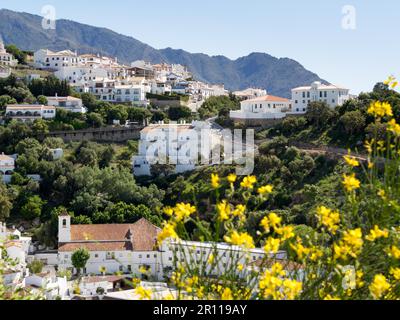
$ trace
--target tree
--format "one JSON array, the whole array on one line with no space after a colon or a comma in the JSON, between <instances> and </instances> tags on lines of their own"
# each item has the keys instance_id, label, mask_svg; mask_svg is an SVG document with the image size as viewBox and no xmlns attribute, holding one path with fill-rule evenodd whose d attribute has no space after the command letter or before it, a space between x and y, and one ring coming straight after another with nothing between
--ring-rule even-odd
<instances>
[{"instance_id":1,"label":"tree","mask_svg":"<svg viewBox=\"0 0 400 320\"><path fill-rule=\"evenodd\" d=\"M84 248L77 249L79 250L74 251L71 257L72 264L77 270L78 275L80 275L80 271L86 267L87 262L90 258L90 254L88 250Z\"/></svg>"},{"instance_id":2,"label":"tree","mask_svg":"<svg viewBox=\"0 0 400 320\"><path fill-rule=\"evenodd\" d=\"M1 182L0 183L0 220L3 220L9 217L10 212L13 206L11 199L8 193L7 187Z\"/></svg>"},{"instance_id":3,"label":"tree","mask_svg":"<svg viewBox=\"0 0 400 320\"><path fill-rule=\"evenodd\" d=\"M47 97L42 95L39 95L37 98L37 103L43 105L47 105L48 103Z\"/></svg>"},{"instance_id":4,"label":"tree","mask_svg":"<svg viewBox=\"0 0 400 320\"><path fill-rule=\"evenodd\" d=\"M13 44L5 46L6 51L11 54L17 59L19 64L26 64L27 54L18 48L16 45Z\"/></svg>"},{"instance_id":5,"label":"tree","mask_svg":"<svg viewBox=\"0 0 400 320\"><path fill-rule=\"evenodd\" d=\"M87 121L89 125L95 128L99 128L103 126L104 126L104 120L100 113L92 112L87 114Z\"/></svg>"},{"instance_id":6,"label":"tree","mask_svg":"<svg viewBox=\"0 0 400 320\"><path fill-rule=\"evenodd\" d=\"M15 99L8 95L3 95L1 96L0 97L0 108L3 108L9 104L15 104L18 102Z\"/></svg>"},{"instance_id":7,"label":"tree","mask_svg":"<svg viewBox=\"0 0 400 320\"><path fill-rule=\"evenodd\" d=\"M49 133L49 129L46 121L42 119L38 119L33 123L32 128L33 133L37 135L44 135L48 133Z\"/></svg>"},{"instance_id":8,"label":"tree","mask_svg":"<svg viewBox=\"0 0 400 320\"><path fill-rule=\"evenodd\" d=\"M330 107L327 103L323 102L312 102L308 105L308 109L306 115L307 120L311 123L316 125L316 127L320 128L325 125L327 125L332 118L334 114L333 110Z\"/></svg>"},{"instance_id":9,"label":"tree","mask_svg":"<svg viewBox=\"0 0 400 320\"><path fill-rule=\"evenodd\" d=\"M44 263L42 261L38 260L33 260L32 262L28 264L28 267L31 273L34 274L40 274L42 272L44 265Z\"/></svg>"},{"instance_id":10,"label":"tree","mask_svg":"<svg viewBox=\"0 0 400 320\"><path fill-rule=\"evenodd\" d=\"M232 96L214 96L207 99L198 110L201 119L205 119L213 117L218 115L222 109L231 110L236 110L240 108L240 102L236 97L231 95Z\"/></svg>"},{"instance_id":11,"label":"tree","mask_svg":"<svg viewBox=\"0 0 400 320\"><path fill-rule=\"evenodd\" d=\"M42 212L42 208L45 203L38 195L36 195L28 198L25 204L21 207L20 211L23 217L27 219L34 219L40 217Z\"/></svg>"},{"instance_id":12,"label":"tree","mask_svg":"<svg viewBox=\"0 0 400 320\"><path fill-rule=\"evenodd\" d=\"M347 112L340 118L340 122L343 126L347 134L351 136L352 135L361 132L365 127L366 123L366 119L362 112L358 110L355 111Z\"/></svg>"},{"instance_id":13,"label":"tree","mask_svg":"<svg viewBox=\"0 0 400 320\"><path fill-rule=\"evenodd\" d=\"M191 110L187 107L183 106L171 106L168 111L168 117L173 121L177 121L183 119L190 119L192 115L192 114Z\"/></svg>"}]
</instances>

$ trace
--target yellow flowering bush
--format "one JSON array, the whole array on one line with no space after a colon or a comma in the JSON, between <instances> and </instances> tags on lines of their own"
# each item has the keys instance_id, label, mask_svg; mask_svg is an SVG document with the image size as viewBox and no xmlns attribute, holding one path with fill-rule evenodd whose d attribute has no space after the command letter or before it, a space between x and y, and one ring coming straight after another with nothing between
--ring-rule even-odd
<instances>
[{"instance_id":1,"label":"yellow flowering bush","mask_svg":"<svg viewBox=\"0 0 400 320\"><path fill-rule=\"evenodd\" d=\"M247 211L266 202L275 187L271 185L259 185L255 175L241 178L231 173L225 178L213 173L210 184L214 190L216 203L209 211L213 211L210 224L205 224L196 207L188 204L179 204L174 208L165 208L165 215L169 218L159 236L160 243L171 238L175 241L194 240L210 244L212 249L200 258L195 250L183 259L176 255L176 266L169 279L171 286L178 291L176 299L270 299L287 300L298 299L313 300L400 299L400 291L400 127L393 116L393 112L389 102L372 102L367 112L378 122L386 122L387 141L382 141L375 137L366 141L367 158L356 158L350 155L343 157L346 165L342 181L344 197L340 209L321 205L316 208L313 215L315 233L300 236L296 226L285 224L282 215L272 212L264 212L256 231L246 229ZM222 258L216 243L225 243L229 249ZM254 257L254 248L262 248L264 254ZM223 195L221 191L221 185L229 185L229 190Z\"/></svg>"}]
</instances>

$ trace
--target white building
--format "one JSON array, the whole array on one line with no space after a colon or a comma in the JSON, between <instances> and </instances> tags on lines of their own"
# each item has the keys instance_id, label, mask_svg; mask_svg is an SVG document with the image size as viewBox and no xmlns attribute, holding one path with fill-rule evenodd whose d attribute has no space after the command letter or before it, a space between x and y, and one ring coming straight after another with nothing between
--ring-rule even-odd
<instances>
[{"instance_id":1,"label":"white building","mask_svg":"<svg viewBox=\"0 0 400 320\"><path fill-rule=\"evenodd\" d=\"M6 112L5 116L9 118L20 120L24 122L30 121L34 121L38 119L51 119L55 118L56 114L56 108L52 106L36 105L20 104L22 105L7 105Z\"/></svg>"},{"instance_id":2,"label":"white building","mask_svg":"<svg viewBox=\"0 0 400 320\"><path fill-rule=\"evenodd\" d=\"M4 44L0 36L0 65L12 67L16 66L18 64L18 60L16 59L14 59L13 55L9 53L5 50Z\"/></svg>"},{"instance_id":3,"label":"white building","mask_svg":"<svg viewBox=\"0 0 400 320\"><path fill-rule=\"evenodd\" d=\"M1 155L0 153L0 174L3 175L10 175L14 172L15 168L15 159L2 153Z\"/></svg>"},{"instance_id":4,"label":"white building","mask_svg":"<svg viewBox=\"0 0 400 320\"><path fill-rule=\"evenodd\" d=\"M308 106L311 102L325 102L332 108L343 105L343 104L352 97L349 94L349 89L340 86L332 85L326 85L319 82L313 82L310 86L300 87L292 89L292 100L293 106L292 111L295 113L306 113Z\"/></svg>"},{"instance_id":5,"label":"white building","mask_svg":"<svg viewBox=\"0 0 400 320\"><path fill-rule=\"evenodd\" d=\"M64 67L69 67L78 66L79 60L77 53L69 50L66 50L55 52L46 49L42 49L34 52L34 61L35 67L40 68L47 69L58 70Z\"/></svg>"},{"instance_id":6,"label":"white building","mask_svg":"<svg viewBox=\"0 0 400 320\"><path fill-rule=\"evenodd\" d=\"M84 107L81 99L70 96L64 97L60 97L56 96L54 97L46 97L48 102L47 105L62 109L68 111L76 113L86 113L87 111L85 107Z\"/></svg>"},{"instance_id":7,"label":"white building","mask_svg":"<svg viewBox=\"0 0 400 320\"><path fill-rule=\"evenodd\" d=\"M254 98L262 97L267 95L267 91L264 89L249 88L247 89L233 92L233 96L234 95L240 99L243 100L256 99Z\"/></svg>"},{"instance_id":8,"label":"white building","mask_svg":"<svg viewBox=\"0 0 400 320\"><path fill-rule=\"evenodd\" d=\"M107 274L118 272L140 277L145 280L149 277L156 279L161 279L172 272L175 266L189 257L193 264L197 263L202 266L212 275L222 275L232 262L245 264L262 259L268 258L263 248L257 248L246 251L240 247L222 243L210 243L187 241L166 240L160 247L157 243L157 236L161 230L153 225L144 218L133 224L82 225L71 225L71 218L67 215L59 216L59 239L58 260L60 269L73 269L71 258L74 251L81 248L86 248L90 253L90 258L82 274L94 274L99 275L103 273L105 268ZM220 264L211 270L206 264L212 253ZM272 257L286 259L286 252L281 251ZM87 290L93 292L94 286L87 286ZM148 270L144 274L143 270Z\"/></svg>"},{"instance_id":9,"label":"white building","mask_svg":"<svg viewBox=\"0 0 400 320\"><path fill-rule=\"evenodd\" d=\"M259 124L266 120L273 120L285 118L287 113L291 111L291 104L290 100L283 98L270 95L267 95L262 97L241 101L241 111L231 111L230 114L231 119L235 121L240 122Z\"/></svg>"},{"instance_id":10,"label":"white building","mask_svg":"<svg viewBox=\"0 0 400 320\"><path fill-rule=\"evenodd\" d=\"M179 124L175 123L166 124L162 123L150 125L142 130L139 145L139 154L133 158L133 171L136 176L151 176L151 166L155 164L159 164L161 160L165 160L164 164L168 163L175 167L175 173L181 173L194 170L200 163L199 154L202 158L210 159L211 150L221 144L221 136L219 131L212 128L211 124L199 121L195 121L190 124L184 122ZM208 139L208 148L203 148L205 139Z\"/></svg>"},{"instance_id":11,"label":"white building","mask_svg":"<svg viewBox=\"0 0 400 320\"><path fill-rule=\"evenodd\" d=\"M6 78L10 76L11 74L11 69L8 67L1 65L0 66L0 78Z\"/></svg>"}]
</instances>

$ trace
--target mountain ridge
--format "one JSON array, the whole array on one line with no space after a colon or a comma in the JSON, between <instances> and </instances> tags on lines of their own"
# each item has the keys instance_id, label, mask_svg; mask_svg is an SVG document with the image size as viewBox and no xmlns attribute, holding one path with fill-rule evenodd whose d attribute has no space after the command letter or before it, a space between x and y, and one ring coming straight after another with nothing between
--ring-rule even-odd
<instances>
[{"instance_id":1,"label":"mountain ridge","mask_svg":"<svg viewBox=\"0 0 400 320\"><path fill-rule=\"evenodd\" d=\"M176 49L169 47L162 49L157 49L131 36L124 35L104 27L97 27L67 19L56 20L56 30L44 30L41 25L42 17L33 14L17 12L6 9L0 9L0 34L7 45L13 43L22 49L34 51L43 48L47 48L51 50L61 50L65 49L76 50L80 53L100 53L105 55L114 56L124 63L129 63L135 60L146 60L152 63L166 62L186 65L198 80L214 83L224 83L229 90L238 90L250 87L257 87L266 89L271 94L284 97L290 97L290 90L295 87L309 84L314 81L328 82L322 79L316 74L306 69L297 61L288 57L278 58L264 52L254 52L234 60L222 55L211 56L204 53L191 53L183 49Z\"/></svg>"}]
</instances>

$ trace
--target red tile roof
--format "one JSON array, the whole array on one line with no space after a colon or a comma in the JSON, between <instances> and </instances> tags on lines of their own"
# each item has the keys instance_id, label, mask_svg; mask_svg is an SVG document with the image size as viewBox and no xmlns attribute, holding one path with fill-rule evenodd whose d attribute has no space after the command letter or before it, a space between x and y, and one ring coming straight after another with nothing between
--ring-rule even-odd
<instances>
[{"instance_id":1,"label":"red tile roof","mask_svg":"<svg viewBox=\"0 0 400 320\"><path fill-rule=\"evenodd\" d=\"M249 100L245 100L245 102L262 102L266 101L277 102L284 102L288 103L291 101L288 99L284 98L270 95L266 95L266 96L256 98Z\"/></svg>"},{"instance_id":2,"label":"red tile roof","mask_svg":"<svg viewBox=\"0 0 400 320\"><path fill-rule=\"evenodd\" d=\"M71 225L71 242L69 243L59 245L59 251L69 252L83 247L91 251L124 251L128 250L139 251L153 251L156 244L157 235L161 230L145 219L142 219L133 224L114 224L92 225Z\"/></svg>"}]
</instances>

